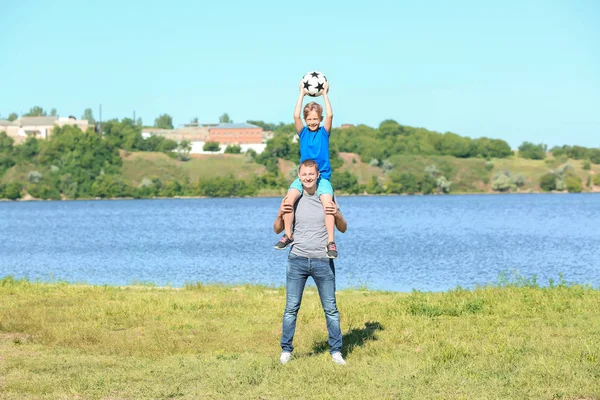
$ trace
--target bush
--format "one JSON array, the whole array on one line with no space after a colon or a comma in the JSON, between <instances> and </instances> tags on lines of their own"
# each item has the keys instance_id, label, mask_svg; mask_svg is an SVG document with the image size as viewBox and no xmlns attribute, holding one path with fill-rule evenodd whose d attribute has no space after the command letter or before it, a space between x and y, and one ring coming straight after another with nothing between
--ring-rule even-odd
<instances>
[{"instance_id":1,"label":"bush","mask_svg":"<svg viewBox=\"0 0 600 400\"><path fill-rule=\"evenodd\" d=\"M240 154L241 152L241 146L237 145L229 145L225 148L224 153L229 154Z\"/></svg>"},{"instance_id":2,"label":"bush","mask_svg":"<svg viewBox=\"0 0 600 400\"><path fill-rule=\"evenodd\" d=\"M198 182L198 188L197 190L199 195L210 197L220 197L243 196L251 196L256 194L257 190L256 185L250 184L243 180L239 180L231 176L226 177L219 177L204 179L200 179Z\"/></svg>"},{"instance_id":3,"label":"bush","mask_svg":"<svg viewBox=\"0 0 600 400\"><path fill-rule=\"evenodd\" d=\"M600 186L600 174L595 174L593 177L592 182L595 186Z\"/></svg>"},{"instance_id":4,"label":"bush","mask_svg":"<svg viewBox=\"0 0 600 400\"><path fill-rule=\"evenodd\" d=\"M0 198L15 200L21 198L22 185L17 182L13 182L4 185L0 185Z\"/></svg>"},{"instance_id":5,"label":"bush","mask_svg":"<svg viewBox=\"0 0 600 400\"><path fill-rule=\"evenodd\" d=\"M552 173L547 173L540 178L540 188L545 191L551 191L556 190L556 176Z\"/></svg>"},{"instance_id":6,"label":"bush","mask_svg":"<svg viewBox=\"0 0 600 400\"><path fill-rule=\"evenodd\" d=\"M337 171L333 171L331 181L333 187L336 192L338 191L347 193L352 194L357 194L360 192L360 188L357 177L348 171L341 172Z\"/></svg>"},{"instance_id":7,"label":"bush","mask_svg":"<svg viewBox=\"0 0 600 400\"><path fill-rule=\"evenodd\" d=\"M28 174L28 178L29 182L36 183L36 184L39 183L42 177L42 175L40 172L36 171L30 171Z\"/></svg>"},{"instance_id":8,"label":"bush","mask_svg":"<svg viewBox=\"0 0 600 400\"><path fill-rule=\"evenodd\" d=\"M580 178L574 175L570 175L565 178L565 182L567 190L572 193L579 193L582 191L583 187L582 183L580 179Z\"/></svg>"},{"instance_id":9,"label":"bush","mask_svg":"<svg viewBox=\"0 0 600 400\"><path fill-rule=\"evenodd\" d=\"M436 178L437 177L440 175L440 172L436 164L432 164L425 167L424 172L432 177Z\"/></svg>"},{"instance_id":10,"label":"bush","mask_svg":"<svg viewBox=\"0 0 600 400\"><path fill-rule=\"evenodd\" d=\"M45 200L50 199L57 200L61 199L60 192L56 189L44 184L37 184L28 186L27 190L31 196L36 198Z\"/></svg>"},{"instance_id":11,"label":"bush","mask_svg":"<svg viewBox=\"0 0 600 400\"><path fill-rule=\"evenodd\" d=\"M210 152L217 152L220 150L220 146L218 142L210 141L206 141L203 147L204 152L205 151Z\"/></svg>"},{"instance_id":12,"label":"bush","mask_svg":"<svg viewBox=\"0 0 600 400\"><path fill-rule=\"evenodd\" d=\"M590 170L591 168L590 160L584 160L583 164L582 165L583 170Z\"/></svg>"},{"instance_id":13,"label":"bush","mask_svg":"<svg viewBox=\"0 0 600 400\"><path fill-rule=\"evenodd\" d=\"M496 191L500 191L502 192L506 191L513 190L524 185L525 181L523 175L519 174L512 174L508 171L505 171L496 173L492 182L492 189Z\"/></svg>"},{"instance_id":14,"label":"bush","mask_svg":"<svg viewBox=\"0 0 600 400\"><path fill-rule=\"evenodd\" d=\"M437 179L436 184L439 193L449 193L451 188L452 182L448 181L444 176L442 176Z\"/></svg>"},{"instance_id":15,"label":"bush","mask_svg":"<svg viewBox=\"0 0 600 400\"><path fill-rule=\"evenodd\" d=\"M511 190L514 187L509 176L505 173L498 173L494 178L491 186L492 190L497 191L503 192Z\"/></svg>"},{"instance_id":16,"label":"bush","mask_svg":"<svg viewBox=\"0 0 600 400\"><path fill-rule=\"evenodd\" d=\"M376 176L372 176L371 182L367 185L365 189L367 193L372 194L380 194L385 192L385 190L381 184L380 185L379 180Z\"/></svg>"}]
</instances>

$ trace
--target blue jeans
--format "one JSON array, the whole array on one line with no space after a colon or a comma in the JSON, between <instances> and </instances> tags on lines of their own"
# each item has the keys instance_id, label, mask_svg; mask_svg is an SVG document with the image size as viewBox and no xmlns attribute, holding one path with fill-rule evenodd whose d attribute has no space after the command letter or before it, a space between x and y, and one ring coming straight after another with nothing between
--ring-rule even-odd
<instances>
[{"instance_id":1,"label":"blue jeans","mask_svg":"<svg viewBox=\"0 0 600 400\"><path fill-rule=\"evenodd\" d=\"M304 289L308 276L312 277L317 287L322 306L325 314L328 332L328 341L331 353L342 351L342 337L339 312L336 305L335 288L335 270L333 260L326 258L306 258L289 253L286 277L286 305L283 317L281 347L283 351L292 352L294 348L292 344L296 326L297 314L300 307Z\"/></svg>"}]
</instances>

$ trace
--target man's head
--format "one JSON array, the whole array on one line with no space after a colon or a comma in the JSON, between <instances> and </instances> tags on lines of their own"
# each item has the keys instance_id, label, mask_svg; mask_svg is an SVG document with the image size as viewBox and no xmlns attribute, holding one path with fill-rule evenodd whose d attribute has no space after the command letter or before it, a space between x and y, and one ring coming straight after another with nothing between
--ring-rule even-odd
<instances>
[{"instance_id":1,"label":"man's head","mask_svg":"<svg viewBox=\"0 0 600 400\"><path fill-rule=\"evenodd\" d=\"M305 190L310 191L316 188L317 180L319 177L319 173L317 163L313 160L304 160L300 165L298 173L298 176Z\"/></svg>"},{"instance_id":2,"label":"man's head","mask_svg":"<svg viewBox=\"0 0 600 400\"><path fill-rule=\"evenodd\" d=\"M310 131L315 131L319 129L320 124L323 120L323 109L321 105L315 102L309 102L304 108L304 117L306 125Z\"/></svg>"}]
</instances>

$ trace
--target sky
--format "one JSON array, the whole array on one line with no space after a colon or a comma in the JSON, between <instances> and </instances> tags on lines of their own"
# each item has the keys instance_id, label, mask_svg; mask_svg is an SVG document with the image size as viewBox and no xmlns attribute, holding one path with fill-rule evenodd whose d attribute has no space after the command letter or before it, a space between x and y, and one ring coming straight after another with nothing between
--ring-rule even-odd
<instances>
[{"instance_id":1,"label":"sky","mask_svg":"<svg viewBox=\"0 0 600 400\"><path fill-rule=\"evenodd\" d=\"M150 126L160 114L169 113L177 127L197 117L201 123L215 123L224 112L235 122L259 121L292 123L300 78L308 71L319 70L329 78L334 127L345 123L378 126L384 119L441 132L452 132L473 138L485 137L504 139L515 149L524 141L552 145L578 145L600 148L600 2L595 0L417 1L325 1L313 2L261 1L143 1L0 0L2 27L0 38L0 119L12 112L22 114L37 104L48 111L56 107L60 116L81 116L85 108L91 108L97 120L102 106L102 120L137 116Z\"/></svg>"}]
</instances>

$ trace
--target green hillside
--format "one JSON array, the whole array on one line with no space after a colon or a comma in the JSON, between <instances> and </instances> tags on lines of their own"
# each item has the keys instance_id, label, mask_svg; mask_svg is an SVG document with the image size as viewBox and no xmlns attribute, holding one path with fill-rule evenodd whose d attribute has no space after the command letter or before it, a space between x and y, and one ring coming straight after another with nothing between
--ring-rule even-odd
<instances>
[{"instance_id":1,"label":"green hillside","mask_svg":"<svg viewBox=\"0 0 600 400\"><path fill-rule=\"evenodd\" d=\"M574 173L579 177L584 185L584 191L600 191L600 187L586 187L587 177L592 177L596 174L600 176L600 165L592 165L589 171L584 170L582 160L548 158L544 160L532 160L513 157L487 161L479 158L458 158L450 156L428 156L398 155L390 157L390 162L395 166L388 173L382 168L361 162L359 155L352 153L339 153L343 163L338 171L347 171L356 177L359 184L367 185L375 175L383 184L391 174L401 172L422 174L427 166L436 165L439 170L447 174L446 178L452 182L451 193L494 192L492 185L495 174L508 171L512 174L521 174L524 178L524 185L515 191L522 192L540 191L539 182L541 176L566 164L573 166ZM138 152L123 157L123 173L125 180L133 185L137 185L145 178L157 178L164 182L175 179L181 181L189 179L190 183L202 178L233 176L239 179L247 179L264 174L266 170L264 166L256 163L243 154L195 155L188 161L182 162L161 153ZM286 160L280 160L279 169L282 175L291 180L295 171L295 164ZM283 190L264 192L267 193L283 193Z\"/></svg>"},{"instance_id":2,"label":"green hillside","mask_svg":"<svg viewBox=\"0 0 600 400\"><path fill-rule=\"evenodd\" d=\"M224 149L226 154L190 155L191 145L188 141L177 142L161 137L142 138L141 127L126 119L106 121L102 136L91 130L83 132L78 127L66 126L54 130L50 140L41 140L31 137L19 144L0 131L0 199L54 199L188 197L282 196L294 178L299 160L299 146L293 130L285 125L277 129L262 153L239 154L239 146ZM448 132L442 133L402 125L389 119L376 128L365 126L333 130L330 149L333 172L331 180L337 194L425 194L557 191L562 192L600 192L600 149L566 145L548 150L546 145L524 142L515 152L502 140L485 138L471 139Z\"/></svg>"}]
</instances>

